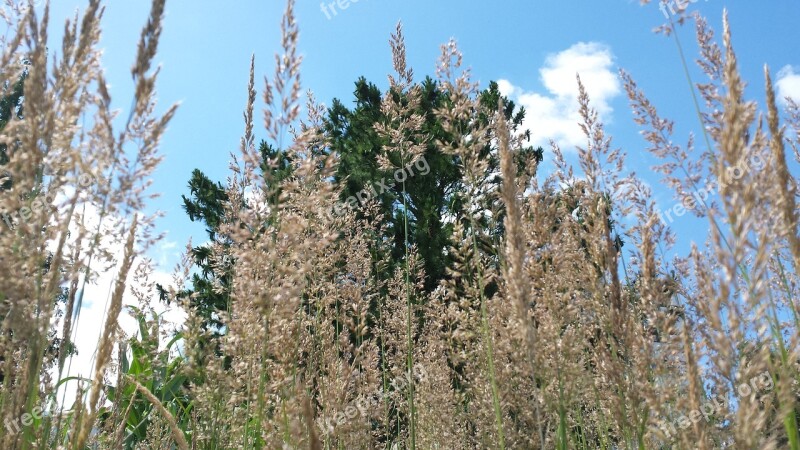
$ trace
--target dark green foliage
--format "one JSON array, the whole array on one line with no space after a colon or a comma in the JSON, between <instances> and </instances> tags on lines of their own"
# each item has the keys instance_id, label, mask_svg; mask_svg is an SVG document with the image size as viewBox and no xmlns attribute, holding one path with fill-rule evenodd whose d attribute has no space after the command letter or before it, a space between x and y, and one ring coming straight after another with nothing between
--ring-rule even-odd
<instances>
[{"instance_id":1,"label":"dark green foliage","mask_svg":"<svg viewBox=\"0 0 800 450\"><path fill-rule=\"evenodd\" d=\"M211 247L203 245L192 248L191 252L194 264L201 271L192 275L192 289L179 294L188 297L193 294L191 306L202 319L203 330L217 333L222 326L218 312L227 310L229 296L227 288L231 281L229 267L221 271L215 265L217 260ZM218 231L222 223L224 212L224 205L229 200L225 188L220 182L215 183L199 170L195 169L189 182L190 198L183 196L183 207L193 222L199 221L205 224L210 241L214 242L225 241L224 237L218 236ZM215 289L215 286L223 286L222 290Z\"/></svg>"},{"instance_id":2,"label":"dark green foliage","mask_svg":"<svg viewBox=\"0 0 800 450\"><path fill-rule=\"evenodd\" d=\"M425 120L422 130L423 135L428 136L427 149L423 156L429 170L417 171L405 181L406 203L408 207L409 230L408 243L416 246L423 263L426 290L432 291L446 275L446 270L452 263L447 251L452 244L453 225L446 218L463 217L464 199L457 195L461 186L462 175L458 157L440 152L436 141L452 142L454 137L448 136L435 113L437 109L447 107L450 96L440 90L436 82L427 77L421 84L421 100L417 111ZM330 140L330 151L339 155L340 159L336 180L342 184L342 202L363 192L374 191L388 234L382 238L392 243L391 262L386 268L382 278L388 277L403 260L405 253L405 238L403 204L403 185L395 180L395 171L380 170L377 160L387 142L375 131L375 126L388 120L381 110L382 93L376 86L362 78L355 83L355 105L351 110L336 98L325 121L325 131ZM488 89L480 94L480 102L488 111L496 112L501 98L497 84L492 82ZM532 166L528 162L542 160L542 149L527 147L516 155L520 174ZM499 186L501 179L496 174L500 165L493 148L486 146L480 156L488 160L490 182ZM524 119L524 109L516 110L514 103L504 99L506 118L516 131ZM502 228L492 229L490 235L497 237L502 234ZM485 115L480 118L487 124L491 118ZM489 223L482 223L478 226L490 227Z\"/></svg>"},{"instance_id":3,"label":"dark green foliage","mask_svg":"<svg viewBox=\"0 0 800 450\"><path fill-rule=\"evenodd\" d=\"M192 288L177 294L181 298L191 298L191 306L202 319L203 331L209 331L216 336L221 335L223 326L219 313L228 309L230 295L229 290L232 277L233 259L224 255L215 255L212 247L202 245L193 248L191 252L194 264L200 271L192 275ZM183 207L192 222L204 223L210 241L220 244L223 249L227 249L230 244L229 238L219 232L224 220L225 205L229 199L225 186L208 178L201 170L195 169L189 182L190 197L182 196ZM269 189L267 201L271 204L277 204L280 193L280 183L292 174L292 164L287 154L262 141L259 147L262 163L260 168ZM162 299L166 299L166 292L159 287Z\"/></svg>"},{"instance_id":4,"label":"dark green foliage","mask_svg":"<svg viewBox=\"0 0 800 450\"><path fill-rule=\"evenodd\" d=\"M348 198L370 191L378 206L386 232L375 238L389 244L390 255L374 255L381 279L386 279L402 262L405 255L402 185L394 179L395 172L379 169L377 158L385 143L374 127L387 119L381 109L383 93L374 85L361 78L355 84L355 105L351 110L338 99L334 100L323 127L330 145L318 150L339 156L339 166L334 180L342 186L341 201L346 204ZM448 95L440 91L436 83L429 78L421 83L422 96L418 111L425 119L422 132L430 137L424 157L428 171L420 165L406 181L405 187L409 216L409 243L416 246L424 265L426 290L433 290L446 275L446 270L452 263L447 251L452 244L453 224L446 217L463 217L464 200L457 195L462 183L462 172L457 157L443 153L436 147L436 141L451 142L434 111L447 105ZM199 270L192 277L192 288L178 295L192 298L191 305L202 318L204 329L218 334L223 332L219 312L227 310L233 262L230 258L218 258L208 246L197 246L192 251L193 262ZM229 242L219 231L223 220L224 205L228 200L225 186L211 180L199 170L195 170L189 182L190 195L183 197L183 206L191 221L204 223L210 240L226 248ZM261 171L270 190L268 201L276 205L280 194L280 183L292 175L292 162L285 152L262 142L259 148L262 159ZM520 176L531 167L530 161L541 161L542 150L528 147L517 154ZM480 95L481 103L491 111L496 111L501 97L496 83L491 83L489 88ZM524 109L517 110L513 102L505 101L505 115L516 130L524 120ZM489 160L491 181L499 186L500 178L497 174L499 166L495 150L487 146L482 153ZM478 226L492 228L485 233L499 240L503 232L501 226L482 223ZM487 123L492 117L481 117ZM226 267L214 267L222 263Z\"/></svg>"},{"instance_id":5,"label":"dark green foliage","mask_svg":"<svg viewBox=\"0 0 800 450\"><path fill-rule=\"evenodd\" d=\"M0 92L0 130L1 132L13 117L20 119L23 117L24 83L28 72L24 72L18 80L12 84L6 81ZM10 189L12 181L10 174L4 171L0 170L0 192ZM0 142L0 166L6 165L9 161L7 144Z\"/></svg>"},{"instance_id":6,"label":"dark green foliage","mask_svg":"<svg viewBox=\"0 0 800 450\"><path fill-rule=\"evenodd\" d=\"M124 430L117 448L131 449L140 448L147 441L150 424L157 413L151 402L144 397L129 380L137 381L154 395L176 420L182 430L190 429L189 423L193 405L184 388L188 382L188 376L181 370L185 360L180 356L171 355L176 345L182 338L181 334L176 335L160 349L159 327L162 325L161 318L153 311L149 322L145 312L131 307L139 326L139 334L129 340L130 354L124 346L120 355L121 386L105 385L107 397L115 402L116 412L109 408L102 408L100 415L101 422L107 421L124 423ZM114 417L121 412L125 412L123 417Z\"/></svg>"},{"instance_id":7,"label":"dark green foliage","mask_svg":"<svg viewBox=\"0 0 800 450\"><path fill-rule=\"evenodd\" d=\"M23 73L19 80L12 84L6 82L2 87L2 97L0 97L0 130L3 130L9 121L15 116L20 120L22 117L22 110L24 95L24 82L27 74ZM8 163L7 145L0 142L0 165L4 165Z\"/></svg>"},{"instance_id":8,"label":"dark green foliage","mask_svg":"<svg viewBox=\"0 0 800 450\"><path fill-rule=\"evenodd\" d=\"M224 204L228 198L224 188L220 182L215 183L208 178L205 174L198 169L195 169L189 182L189 186L191 199L182 195L183 206L191 221L203 221L206 225L206 230L211 240L215 240L217 229L218 229L224 213Z\"/></svg>"}]
</instances>

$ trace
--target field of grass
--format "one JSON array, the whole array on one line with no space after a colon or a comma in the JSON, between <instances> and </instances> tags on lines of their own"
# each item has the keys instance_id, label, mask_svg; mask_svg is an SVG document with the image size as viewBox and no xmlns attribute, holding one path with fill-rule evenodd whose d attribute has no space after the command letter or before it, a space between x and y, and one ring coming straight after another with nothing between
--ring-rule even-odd
<instances>
[{"instance_id":1,"label":"field of grass","mask_svg":"<svg viewBox=\"0 0 800 450\"><path fill-rule=\"evenodd\" d=\"M380 145L367 152L368 164L391 181L389 201L379 191L348 201L346 135L333 132L328 111L303 93L294 2L289 0L281 25L283 51L259 95L252 67L241 142L226 183L218 185L216 210L198 213L215 232L207 247L189 249L170 286L155 283L147 253L160 238L152 216L142 213L152 193L147 180L160 162L159 143L177 107L156 108L157 54L166 0L153 0L131 71L136 94L129 111L113 112L98 48L103 9L100 0L90 0L88 9L68 24L57 53L47 48L48 14L7 4L2 17L12 31L0 41L0 407L1 449L417 449L800 449L800 217L794 168L800 161L800 105L776 99L769 67L760 83L768 101L762 105L745 98L729 21L717 36L702 17L687 18L696 28L700 65L708 78L694 85L703 134L683 147L630 73L620 73L636 121L661 164L664 185L686 199L684 209L709 222L707 240L683 257L667 258L674 237L654 202L650 186L624 169L625 151L614 147L579 77L575 81L586 144L577 150L579 165L572 167L554 142L555 171L541 173L541 154L529 148L507 99L474 83L454 41L443 45L434 88L426 87L407 65L402 25L390 37L395 72L368 133ZM80 322L86 283L108 267L117 272L102 325ZM81 325L101 329L89 378L69 377L75 330ZM447 210L425 211L417 184L441 175L448 168ZM153 305L158 293L188 312L178 333L169 333ZM130 298L139 302L137 335L125 336L117 322ZM436 248L425 235L422 217L435 217L447 244ZM255 122L258 95L268 104L262 125ZM202 267L205 290L198 289L197 267ZM257 145L256 134L266 136L267 147Z\"/></svg>"}]
</instances>

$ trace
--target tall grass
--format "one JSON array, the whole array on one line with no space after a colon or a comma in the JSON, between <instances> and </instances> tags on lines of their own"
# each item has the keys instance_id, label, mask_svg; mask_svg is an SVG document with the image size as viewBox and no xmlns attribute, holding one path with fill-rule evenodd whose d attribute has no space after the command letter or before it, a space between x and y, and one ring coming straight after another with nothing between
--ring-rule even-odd
<instances>
[{"instance_id":1,"label":"tall grass","mask_svg":"<svg viewBox=\"0 0 800 450\"><path fill-rule=\"evenodd\" d=\"M99 0L92 0L80 20L68 20L60 52L48 63L49 8L38 18L33 8L5 8L3 16L13 33L0 42L0 78L7 87L23 79L24 101L4 116L0 139L7 145L8 161L2 168L0 254L0 376L1 448L150 448L154 449L303 448L530 448L629 449L798 448L800 342L797 293L800 247L793 161L800 162L800 108L792 101L780 112L768 68L765 72L766 106L746 99L727 16L720 45L703 18L695 17L700 66L709 79L692 87L706 139L702 149L674 144L673 123L661 116L630 74L621 73L633 112L667 185L693 214L709 223L708 239L685 256L667 260L675 236L661 219L648 184L625 170L625 153L613 145L579 77L575 83L585 144L577 148L575 168L553 142L554 173L535 176L538 162L524 158L525 138L505 119L505 105L485 105L454 41L442 46L437 85L447 100L435 113L443 133L428 136L418 111L422 91L408 64L400 26L390 40L395 72L381 106L386 119L374 128L385 144L376 161L385 172L409 167L432 145L457 163L462 177L451 200L465 206L452 217L451 268L435 291L426 290L421 252L408 240L413 213L404 184L398 208L404 219L402 264L388 277L379 260L390 252L375 203L359 211L339 207L340 187L334 180L339 155L330 152L322 124L326 111L309 95L303 104L294 2L289 0L281 25L283 48L263 89L265 135L292 166L291 176L276 180L267 170L280 162L266 159L255 147L255 63L251 61L243 139L232 159L224 215L210 255L219 280L232 273L229 304L220 314L219 346L213 346L197 312L191 307L180 332L164 343L165 326L150 304L155 289L145 252L155 241L151 217L143 215L149 176L159 162L158 143L176 108L156 115L154 58L157 52L165 0L154 0L132 71L136 95L125 122L116 121L97 49L103 8ZM117 271L89 380L69 377L75 330L92 325L79 320L87 284L108 267ZM137 336L124 336L117 323L127 297L139 301ZM188 255L177 271L170 295L176 298L191 270ZM720 193L706 201L685 201L709 183ZM77 392L75 404L65 402L65 389Z\"/></svg>"}]
</instances>

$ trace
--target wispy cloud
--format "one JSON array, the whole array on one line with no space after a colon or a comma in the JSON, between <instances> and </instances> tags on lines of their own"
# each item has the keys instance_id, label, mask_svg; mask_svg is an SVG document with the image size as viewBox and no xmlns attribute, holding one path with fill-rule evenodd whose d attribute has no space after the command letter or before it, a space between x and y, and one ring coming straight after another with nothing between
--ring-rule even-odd
<instances>
[{"instance_id":1,"label":"wispy cloud","mask_svg":"<svg viewBox=\"0 0 800 450\"><path fill-rule=\"evenodd\" d=\"M613 70L614 56L610 48L604 44L593 42L579 42L565 50L548 56L543 67L539 70L540 80L547 92L542 93L527 91L508 80L499 80L498 84L502 94L508 97L527 109L525 127L532 131L532 144L546 146L550 138L566 149L582 144L585 140L578 123L578 91L576 75L580 75L595 108L604 122L609 122L613 111L611 100L622 92L616 72Z\"/></svg>"}]
</instances>

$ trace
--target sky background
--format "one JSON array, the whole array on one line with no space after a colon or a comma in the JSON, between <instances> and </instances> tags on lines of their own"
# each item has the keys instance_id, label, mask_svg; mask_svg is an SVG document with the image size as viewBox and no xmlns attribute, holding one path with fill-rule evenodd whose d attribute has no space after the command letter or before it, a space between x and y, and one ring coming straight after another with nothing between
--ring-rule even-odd
<instances>
[{"instance_id":1,"label":"sky background","mask_svg":"<svg viewBox=\"0 0 800 450\"><path fill-rule=\"evenodd\" d=\"M333 97L352 105L354 83L361 75L385 89L392 67L388 39L398 21L404 24L409 61L418 79L434 74L441 44L456 38L475 79L485 87L492 80L498 81L511 98L528 109L527 127L533 132L535 144L545 144L552 137L567 151L582 140L575 122L575 72L579 72L615 143L628 153L628 166L654 185L659 206L668 210L675 202L668 191L655 187L658 179L649 168L658 162L645 151L646 143L641 139L616 72L622 67L634 76L664 117L676 120L676 141L682 143L698 123L675 41L651 31L667 20L655 2L642 7L637 0L496 0L491 2L456 0L351 0L345 9L326 0L325 12L319 1L297 0L296 13L300 28L303 88L313 90L318 100L329 105ZM257 87L263 87L263 76L273 73L275 52L279 50L280 22L285 3L277 0L233 0L225 3L202 0L168 0L158 61L163 65L157 89L162 108L179 101L181 106L161 144L164 161L154 176L153 190L162 194L151 206L166 213L159 225L168 235L153 257L169 268L190 236L200 243L206 238L202 226L189 222L180 205L192 170L197 167L216 180L225 181L230 151L237 151L242 129L250 56L256 54ZM745 1L700 0L687 6L705 15L715 29L721 30L722 11L728 9L744 79L752 82L746 93L755 100L762 100L763 66L768 63L776 79L781 71L785 92L800 97L800 39L800 3L796 0ZM129 73L141 27L148 18L149 0L107 0L102 42L105 66L115 106L126 112L134 91ZM52 0L53 40L57 42L62 21L84 7L86 0ZM672 223L679 237L693 234L697 226L688 215ZM696 56L692 27L678 30L690 61ZM694 79L702 82L702 74L692 66ZM683 247L692 237L680 240Z\"/></svg>"},{"instance_id":2,"label":"sky background","mask_svg":"<svg viewBox=\"0 0 800 450\"><path fill-rule=\"evenodd\" d=\"M575 120L576 72L580 74L615 143L628 154L627 167L651 184L660 209L667 210L677 203L670 191L658 187L659 178L650 168L659 162L648 154L616 72L622 67L634 77L664 117L676 120L676 142L685 143L688 133L700 128L674 39L653 33L653 29L667 20L655 3L642 7L637 0L360 0L344 9L328 6L326 15L318 1L298 0L296 13L300 28L300 51L303 56L302 76L304 88L313 90L318 100L329 106L335 97L352 106L354 83L361 75L385 89L392 67L388 38L400 19L404 25L409 62L418 80L434 74L441 44L455 37L474 76L484 88L494 79L511 98L528 109L527 125L538 145L555 138L567 152L581 139ZM157 224L167 237L151 254L165 273L171 269L190 237L197 245L207 238L202 226L190 223L181 206L192 170L198 167L214 180L225 181L231 151L236 152L242 132L250 56L256 54L257 87L263 87L263 76L273 73L275 52L279 50L280 18L285 5L279 0L168 0L158 60L162 66L158 87L161 110L176 102L182 103L160 146L165 159L154 176L153 190L162 194L151 206L166 215ZM749 85L745 94L763 104L763 66L769 65L782 94L800 99L800 0L702 0L687 7L706 16L715 30L721 30L722 11L728 8L741 70ZM140 32L149 12L149 0L108 0L103 25L104 64L115 105L125 118L134 92L130 73ZM77 345L93 348L102 318L108 289L102 284L94 288L81 319L87 326ZM678 253L685 252L692 241L704 241L708 224L685 215L671 224L679 240ZM85 6L86 0L52 0L52 48L58 48L63 20ZM692 62L697 55L692 26L678 29L688 57ZM547 150L541 175L546 175L552 153ZM84 353L74 364L85 369L89 367ZM702 75L693 64L692 77L702 82ZM257 128L258 140L266 134Z\"/></svg>"}]
</instances>

